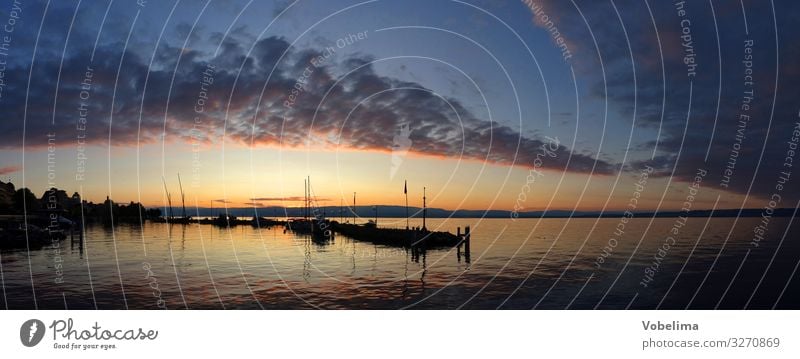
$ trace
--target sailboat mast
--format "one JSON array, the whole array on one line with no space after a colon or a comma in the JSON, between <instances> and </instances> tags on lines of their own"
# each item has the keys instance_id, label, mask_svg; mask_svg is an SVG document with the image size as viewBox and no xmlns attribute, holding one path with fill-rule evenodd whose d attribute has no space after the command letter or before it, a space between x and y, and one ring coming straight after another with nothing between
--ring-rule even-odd
<instances>
[{"instance_id":1,"label":"sailboat mast","mask_svg":"<svg viewBox=\"0 0 800 359\"><path fill-rule=\"evenodd\" d=\"M181 192L182 206L182 212L183 218L186 218L185 196L184 192L182 188L182 183L180 178L180 174L178 172L179 187Z\"/></svg>"},{"instance_id":2,"label":"sailboat mast","mask_svg":"<svg viewBox=\"0 0 800 359\"><path fill-rule=\"evenodd\" d=\"M171 196L168 190L165 180L165 179L162 175L162 180L167 198L169 207L168 214L169 212L169 218L172 219L173 215L171 199Z\"/></svg>"},{"instance_id":3,"label":"sailboat mast","mask_svg":"<svg viewBox=\"0 0 800 359\"><path fill-rule=\"evenodd\" d=\"M308 180L304 179L304 203L302 208L303 218L307 220L307 213L308 195L308 188L307 181Z\"/></svg>"}]
</instances>

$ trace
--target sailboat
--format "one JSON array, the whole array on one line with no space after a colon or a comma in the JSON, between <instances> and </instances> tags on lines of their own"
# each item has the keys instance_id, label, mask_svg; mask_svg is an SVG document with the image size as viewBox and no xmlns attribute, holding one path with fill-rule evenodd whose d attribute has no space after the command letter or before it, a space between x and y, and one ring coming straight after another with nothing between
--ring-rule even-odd
<instances>
[{"instance_id":1,"label":"sailboat","mask_svg":"<svg viewBox=\"0 0 800 359\"><path fill-rule=\"evenodd\" d=\"M324 214L314 209L314 203L311 189L310 176L304 180L304 204L302 208L303 217L291 219L286 224L287 229L302 234L310 234L314 240L328 240L333 238L333 233L330 229L331 224Z\"/></svg>"}]
</instances>

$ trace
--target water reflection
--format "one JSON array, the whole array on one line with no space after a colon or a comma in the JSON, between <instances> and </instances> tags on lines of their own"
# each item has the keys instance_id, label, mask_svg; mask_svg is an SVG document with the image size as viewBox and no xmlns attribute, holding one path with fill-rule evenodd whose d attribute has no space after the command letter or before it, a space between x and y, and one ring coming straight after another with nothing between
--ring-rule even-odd
<instances>
[{"instance_id":1,"label":"water reflection","mask_svg":"<svg viewBox=\"0 0 800 359\"><path fill-rule=\"evenodd\" d=\"M694 294L698 294L690 308L743 307L752 295L748 305L755 308L796 307L800 301L800 284L793 274L800 256L800 243L788 239L779 249L777 245L788 221L775 219L773 235L748 255L748 227L757 223L750 219L739 219L721 256L716 259L734 220L712 219L704 235L697 241L706 220L687 223L677 244L664 259L652 285L644 289L638 284L672 221L657 219L645 236L648 221L632 220L625 232L637 240L623 240L600 269L593 264L614 228L614 219L542 220L535 234L529 234L536 220L519 221L460 219L455 220L431 220L429 226L450 231L471 224L474 238L453 248L392 247L357 241L343 236L325 241L278 227L258 228L243 225L230 229L208 225L152 223L110 226L88 225L82 240L79 234L62 242L60 252L48 247L33 251L11 250L2 251L5 308L32 308L34 301L39 308L101 309L122 308L159 309L159 298L167 308L448 308L553 308L558 309L623 308L632 303L632 308L685 308ZM579 250L595 220L597 225L583 250ZM786 231L787 238L800 238L794 226ZM153 278L157 282L160 298L153 297ZM641 247L634 253L636 241L644 234ZM141 268L147 262L149 274ZM709 272L715 258L718 264Z\"/></svg>"}]
</instances>

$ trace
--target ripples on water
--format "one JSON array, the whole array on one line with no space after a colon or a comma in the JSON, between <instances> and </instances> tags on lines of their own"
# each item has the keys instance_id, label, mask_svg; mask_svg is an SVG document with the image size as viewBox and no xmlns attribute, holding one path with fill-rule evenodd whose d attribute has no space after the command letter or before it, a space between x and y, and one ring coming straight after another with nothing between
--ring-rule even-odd
<instances>
[{"instance_id":1,"label":"ripples on water","mask_svg":"<svg viewBox=\"0 0 800 359\"><path fill-rule=\"evenodd\" d=\"M773 219L768 237L757 248L750 245L752 229L759 219L690 218L663 259L647 288L640 285L646 267L653 265L654 257L676 219L631 219L617 247L599 268L594 264L620 219L483 219L429 220L429 227L454 232L457 226L471 225L473 234L469 260L455 250L429 250L418 258L402 248L378 246L337 235L332 243L317 243L275 227L261 229L245 226L226 229L205 225L186 225L150 223L143 225L89 226L84 244L66 239L57 249L2 251L3 304L6 308L91 309L166 309L381 308L556 309L627 308L761 308L800 308L800 283L794 274L800 255L797 225L787 228L790 219ZM405 227L405 220L380 219L382 225Z\"/></svg>"}]
</instances>

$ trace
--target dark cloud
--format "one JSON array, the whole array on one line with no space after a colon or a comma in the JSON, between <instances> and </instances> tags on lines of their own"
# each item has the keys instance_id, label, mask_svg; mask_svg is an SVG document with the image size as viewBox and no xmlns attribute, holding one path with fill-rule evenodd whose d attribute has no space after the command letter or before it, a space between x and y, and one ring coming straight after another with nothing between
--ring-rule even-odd
<instances>
[{"instance_id":1,"label":"dark cloud","mask_svg":"<svg viewBox=\"0 0 800 359\"><path fill-rule=\"evenodd\" d=\"M46 51L31 64L12 66L6 72L6 88L1 106L6 119L0 123L0 146L7 148L40 147L47 144L46 133L55 133L67 143L85 134L87 144L125 146L161 141L187 142L193 139L211 143L221 141L223 136L248 146L302 147L310 144L322 148L340 147L357 150L391 152L401 126L408 127L409 151L417 154L486 161L490 163L530 167L545 143L544 139L523 135L516 129L476 117L456 99L438 96L421 84L402 81L375 73L368 56L315 61L323 49L292 48L285 39L273 36L249 43L246 36L221 37L215 33L201 40L184 26L178 26L178 32L190 38L193 46L187 48L171 46L164 41L151 53L141 50L142 46L123 51L123 43L106 43L93 50L91 41L70 41L63 57ZM543 168L588 173L609 174L617 171L614 164L560 145L553 152L558 156L543 163ZM93 75L85 131L79 128L79 107L81 103L81 84L89 67ZM202 114L195 112L201 90L206 96ZM203 76L213 77L213 84L202 87ZM77 28L76 38L87 37ZM27 87L30 66L32 86ZM290 98L294 89L300 89L295 98ZM210 51L220 44L220 52ZM95 50L94 62L89 56Z\"/></svg>"},{"instance_id":2,"label":"dark cloud","mask_svg":"<svg viewBox=\"0 0 800 359\"><path fill-rule=\"evenodd\" d=\"M567 39L575 56L571 60L582 79L591 79L595 98L608 100L619 113L623 122L636 121L633 149L648 156L656 150L655 157L626 164L626 168L638 168L645 164L654 165L662 176L673 175L673 180L690 180L699 168L708 169L707 185L725 189L721 184L731 159L735 160L728 190L765 197L774 192L775 181L782 168L792 130L798 119L797 94L800 90L797 65L800 61L800 50L794 44L799 34L793 17L800 9L800 3L789 1L775 1L775 18L770 3L743 1L747 25L740 2L683 2L697 64L696 76L688 78L681 35L683 31L675 2L639 1L542 1L543 8ZM740 132L738 119L744 90L744 41L753 40L753 77L755 97L747 114L752 117L743 131L742 147L732 155L732 150L739 147L737 136ZM796 181L785 194L786 198L800 198ZM602 76L601 69L605 69L605 83ZM691 109L689 103L691 81ZM652 137L660 131L660 138Z\"/></svg>"}]
</instances>

